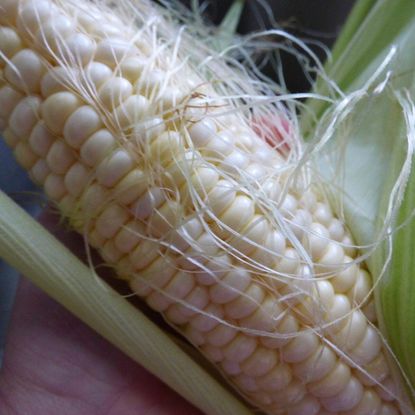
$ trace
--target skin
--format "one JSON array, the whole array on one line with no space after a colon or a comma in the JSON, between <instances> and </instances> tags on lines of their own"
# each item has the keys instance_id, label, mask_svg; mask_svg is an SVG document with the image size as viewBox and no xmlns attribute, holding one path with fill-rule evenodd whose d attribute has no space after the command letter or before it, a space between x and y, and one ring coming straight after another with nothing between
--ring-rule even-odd
<instances>
[{"instance_id":1,"label":"skin","mask_svg":"<svg viewBox=\"0 0 415 415\"><path fill-rule=\"evenodd\" d=\"M4 362L0 374L0 414L5 415L134 415L201 415L201 413L139 365L133 362L28 281L22 278L9 328ZM51 214L43 214L40 220L68 245L79 252L82 248L82 244L77 236L63 231L56 223L56 219Z\"/></svg>"}]
</instances>

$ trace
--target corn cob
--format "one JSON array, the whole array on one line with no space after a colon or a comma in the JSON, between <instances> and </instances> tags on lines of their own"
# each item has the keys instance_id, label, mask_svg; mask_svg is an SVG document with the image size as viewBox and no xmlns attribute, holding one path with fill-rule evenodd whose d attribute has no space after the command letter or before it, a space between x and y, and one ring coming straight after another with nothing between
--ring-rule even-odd
<instances>
[{"instance_id":1,"label":"corn cob","mask_svg":"<svg viewBox=\"0 0 415 415\"><path fill-rule=\"evenodd\" d=\"M229 100L222 99L212 84L198 75L193 63L186 61L168 37L170 29L160 32L157 27L166 23L145 0L136 5L142 14L139 28L133 28L105 8L87 2L40 0L0 0L0 125L5 141L14 151L15 157L58 207L71 226L84 235L120 277L129 281L131 288L204 354L245 398L268 414L310 415L319 414L400 414L399 397L388 365L385 348L375 327L370 276L360 261L347 227L334 215L323 194L306 180L291 181L294 169L279 152L263 141Z\"/></svg>"}]
</instances>

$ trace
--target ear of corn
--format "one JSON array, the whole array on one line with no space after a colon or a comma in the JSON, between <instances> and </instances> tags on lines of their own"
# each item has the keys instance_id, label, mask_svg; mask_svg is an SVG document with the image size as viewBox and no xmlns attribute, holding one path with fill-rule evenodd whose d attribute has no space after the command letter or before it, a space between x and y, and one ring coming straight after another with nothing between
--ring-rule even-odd
<instances>
[{"instance_id":1,"label":"ear of corn","mask_svg":"<svg viewBox=\"0 0 415 415\"><path fill-rule=\"evenodd\" d=\"M334 214L322 193L310 183L306 165L302 179L280 153L262 140L229 100L221 98L167 38L157 34L157 25L165 24L146 1L139 5L141 24L138 34L110 12L88 3L0 0L0 49L1 53L0 122L6 143L13 148L16 158L61 210L73 228L86 236L87 240L148 305L159 312L213 363L246 399L269 414L399 414L401 396L388 366L386 350L375 326L370 277L355 248L350 232Z\"/></svg>"}]
</instances>

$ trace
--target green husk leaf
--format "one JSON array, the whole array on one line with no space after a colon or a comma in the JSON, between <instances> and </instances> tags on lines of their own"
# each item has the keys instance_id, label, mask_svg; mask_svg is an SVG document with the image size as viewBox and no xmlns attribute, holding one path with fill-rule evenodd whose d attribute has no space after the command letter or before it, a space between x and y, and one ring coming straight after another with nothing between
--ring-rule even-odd
<instances>
[{"instance_id":1,"label":"green husk leaf","mask_svg":"<svg viewBox=\"0 0 415 415\"><path fill-rule=\"evenodd\" d=\"M355 4L350 14L337 39L333 49L331 53L331 61L336 62L337 58L341 56L347 48L358 29L360 28L373 7L374 7L379 0L358 0Z\"/></svg>"},{"instance_id":2,"label":"green husk leaf","mask_svg":"<svg viewBox=\"0 0 415 415\"><path fill-rule=\"evenodd\" d=\"M124 298L103 282L98 283L97 279L92 270L85 265L55 238L0 190L0 257L24 275L110 342L163 381L206 414L219 415L253 415L250 411L236 398L218 383L180 348L174 341Z\"/></svg>"},{"instance_id":3,"label":"green husk leaf","mask_svg":"<svg viewBox=\"0 0 415 415\"><path fill-rule=\"evenodd\" d=\"M219 31L229 36L233 36L236 32L240 19L245 2L245 0L234 0L228 11L225 16L221 22L219 27Z\"/></svg>"},{"instance_id":4,"label":"green husk leaf","mask_svg":"<svg viewBox=\"0 0 415 415\"><path fill-rule=\"evenodd\" d=\"M218 28L216 35L216 42L215 46L216 50L221 51L225 49L233 42L242 13L245 4L245 0L234 0L226 14L222 20Z\"/></svg>"},{"instance_id":5,"label":"green husk leaf","mask_svg":"<svg viewBox=\"0 0 415 415\"><path fill-rule=\"evenodd\" d=\"M412 384L414 386L415 374L414 358L415 354L415 303L414 299L415 291L415 260L414 249L415 221L410 217L414 214L415 198L415 178L413 174L408 184L404 201L399 211L397 223L402 224L410 218L412 219L395 233L393 248L395 253L392 258L391 266L386 278L382 280L379 289L379 295L383 313L383 319L389 335L390 343Z\"/></svg>"},{"instance_id":6,"label":"green husk leaf","mask_svg":"<svg viewBox=\"0 0 415 415\"><path fill-rule=\"evenodd\" d=\"M379 0L375 2L364 0L357 4L362 8L353 14L344 34L333 51L335 59L326 66L327 79L323 76L316 84L315 93L331 96L335 102L332 106L315 100L309 102L302 121L309 140L318 140L319 134L327 134L327 144L318 161L321 165L328 160L330 164L321 173L335 187L335 202L339 211L343 214L358 244L365 247L364 253L369 256L367 263L374 279L377 310L381 328L387 338L408 382L409 397L414 401L415 371L414 363L415 349L415 308L413 299L415 295L415 237L413 216L415 197L415 175L412 168L415 116L413 101L415 97L415 2L400 0L395 1ZM327 78L337 83L344 96L328 85ZM330 121L334 125L332 133L326 131ZM359 28L354 35L352 28ZM316 128L311 126L317 121Z\"/></svg>"},{"instance_id":7,"label":"green husk leaf","mask_svg":"<svg viewBox=\"0 0 415 415\"><path fill-rule=\"evenodd\" d=\"M345 25L344 32L342 31L333 49L332 57L325 66L325 76L318 79L314 88L315 92L324 95L332 95L333 91L328 86L326 77L333 81L345 92L352 92L366 78L370 75L369 68L373 69L375 61L386 54L393 43L399 45L399 39L411 26L414 22L415 10L415 2L408 0L360 0L355 7ZM318 100L310 100L307 105L307 113L303 113L302 124L304 133L309 134L315 128L315 119L319 119L328 108L328 103Z\"/></svg>"}]
</instances>

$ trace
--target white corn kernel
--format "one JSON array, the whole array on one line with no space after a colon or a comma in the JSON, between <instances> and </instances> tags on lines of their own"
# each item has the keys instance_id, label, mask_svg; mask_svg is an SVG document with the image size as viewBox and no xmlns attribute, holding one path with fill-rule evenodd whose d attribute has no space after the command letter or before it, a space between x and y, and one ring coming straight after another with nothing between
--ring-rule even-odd
<instances>
[{"instance_id":1,"label":"white corn kernel","mask_svg":"<svg viewBox=\"0 0 415 415\"><path fill-rule=\"evenodd\" d=\"M118 250L124 253L128 253L132 251L143 238L144 231L143 226L135 221L130 221L122 227L115 237L115 244Z\"/></svg>"},{"instance_id":2,"label":"white corn kernel","mask_svg":"<svg viewBox=\"0 0 415 415\"><path fill-rule=\"evenodd\" d=\"M243 333L239 333L231 342L224 347L224 355L227 360L238 362L242 362L246 360L250 356L254 353L258 346L256 338L248 336Z\"/></svg>"},{"instance_id":3,"label":"white corn kernel","mask_svg":"<svg viewBox=\"0 0 415 415\"><path fill-rule=\"evenodd\" d=\"M97 168L96 172L96 176L99 183L107 187L112 187L128 173L132 169L133 165L133 161L130 155L125 149L119 149L114 151L110 156L102 161Z\"/></svg>"},{"instance_id":4,"label":"white corn kernel","mask_svg":"<svg viewBox=\"0 0 415 415\"><path fill-rule=\"evenodd\" d=\"M9 82L19 90L25 93L35 93L40 91L40 86L41 80L46 69L39 55L35 52L29 49L22 49L12 57L10 64L7 64L4 73L6 80Z\"/></svg>"},{"instance_id":5,"label":"white corn kernel","mask_svg":"<svg viewBox=\"0 0 415 415\"><path fill-rule=\"evenodd\" d=\"M249 376L258 377L262 376L272 370L277 363L277 354L272 350L259 346L252 355L241 363L241 368L243 372Z\"/></svg>"},{"instance_id":6,"label":"white corn kernel","mask_svg":"<svg viewBox=\"0 0 415 415\"><path fill-rule=\"evenodd\" d=\"M134 55L132 56L124 57L122 60L118 61L118 63L120 70L121 76L129 80L133 85L141 75L144 69L148 67L149 63L147 59L140 56ZM111 60L112 62L112 57Z\"/></svg>"},{"instance_id":7,"label":"white corn kernel","mask_svg":"<svg viewBox=\"0 0 415 415\"><path fill-rule=\"evenodd\" d=\"M190 187L194 193L191 194L192 199L196 196L200 197L203 201L207 197L208 193L216 188L219 180L219 174L215 168L211 167L201 167L197 168L195 174L192 175L191 180ZM186 185L186 191L188 191L190 186ZM216 193L215 193L209 197L215 197ZM221 198L220 193L216 198Z\"/></svg>"},{"instance_id":8,"label":"white corn kernel","mask_svg":"<svg viewBox=\"0 0 415 415\"><path fill-rule=\"evenodd\" d=\"M39 184L43 185L46 178L51 172L45 160L43 159L39 159L32 167L30 173L36 183Z\"/></svg>"},{"instance_id":9,"label":"white corn kernel","mask_svg":"<svg viewBox=\"0 0 415 415\"><path fill-rule=\"evenodd\" d=\"M199 347L205 343L205 333L203 333L194 328L189 324L185 327L185 329L183 333L189 341L192 344L196 347Z\"/></svg>"},{"instance_id":10,"label":"white corn kernel","mask_svg":"<svg viewBox=\"0 0 415 415\"><path fill-rule=\"evenodd\" d=\"M296 380L292 380L292 381L284 390L278 391L272 394L273 403L274 402L278 403L278 405L284 407L284 406L288 407L300 402L303 399L307 392L305 385Z\"/></svg>"},{"instance_id":11,"label":"white corn kernel","mask_svg":"<svg viewBox=\"0 0 415 415\"><path fill-rule=\"evenodd\" d=\"M343 414L345 415L372 415L379 414L382 403L378 395L373 391L367 388L363 393L363 395L359 403L355 407L348 411Z\"/></svg>"},{"instance_id":12,"label":"white corn kernel","mask_svg":"<svg viewBox=\"0 0 415 415\"><path fill-rule=\"evenodd\" d=\"M309 248L311 255L314 260L318 260L324 255L327 250L328 244L329 246L330 237L329 233L326 227L319 223L313 222L310 227L310 230L307 236Z\"/></svg>"},{"instance_id":13,"label":"white corn kernel","mask_svg":"<svg viewBox=\"0 0 415 415\"><path fill-rule=\"evenodd\" d=\"M345 388L349 381L351 377L351 371L349 366L339 361L333 370L325 377L319 381L310 383L308 387L310 391L314 396L322 398L326 398L334 396L341 392Z\"/></svg>"},{"instance_id":14,"label":"white corn kernel","mask_svg":"<svg viewBox=\"0 0 415 415\"><path fill-rule=\"evenodd\" d=\"M183 216L183 208L181 204L176 201L172 200L166 200L160 207L156 207L149 218L147 225L147 230L148 234L154 237L160 238L165 237L169 233L171 229L175 229Z\"/></svg>"},{"instance_id":15,"label":"white corn kernel","mask_svg":"<svg viewBox=\"0 0 415 415\"><path fill-rule=\"evenodd\" d=\"M227 303L225 306L225 312L228 318L235 319L241 319L245 318L249 316L256 310L260 307L264 299L265 295L265 290L259 284L253 283L248 287L244 293L231 302Z\"/></svg>"},{"instance_id":16,"label":"white corn kernel","mask_svg":"<svg viewBox=\"0 0 415 415\"><path fill-rule=\"evenodd\" d=\"M52 20L52 16L55 17L56 10L55 6L46 0L30 0L32 1L27 1L22 4L22 7L17 15L17 26L18 30L30 39L34 38L35 35L42 26L44 22Z\"/></svg>"},{"instance_id":17,"label":"white corn kernel","mask_svg":"<svg viewBox=\"0 0 415 415\"><path fill-rule=\"evenodd\" d=\"M287 414L288 415L321 415L321 406L318 400L310 395L306 395L301 401L295 404L288 409Z\"/></svg>"},{"instance_id":18,"label":"white corn kernel","mask_svg":"<svg viewBox=\"0 0 415 415\"><path fill-rule=\"evenodd\" d=\"M162 166L166 165L176 158L177 154L182 150L183 146L181 141L181 137L179 133L172 131L166 131L156 138L153 143L150 144L148 157L156 163Z\"/></svg>"},{"instance_id":19,"label":"white corn kernel","mask_svg":"<svg viewBox=\"0 0 415 415\"><path fill-rule=\"evenodd\" d=\"M225 358L220 364L220 365L222 369L227 375L232 376L236 376L242 373L242 371L240 367L240 364L236 362L227 360Z\"/></svg>"},{"instance_id":20,"label":"white corn kernel","mask_svg":"<svg viewBox=\"0 0 415 415\"><path fill-rule=\"evenodd\" d=\"M91 171L82 164L77 162L70 167L65 176L64 182L67 189L70 195L77 197L83 192L92 178L91 175Z\"/></svg>"},{"instance_id":21,"label":"white corn kernel","mask_svg":"<svg viewBox=\"0 0 415 415\"><path fill-rule=\"evenodd\" d=\"M331 272L338 271L341 266L345 263L345 258L344 251L340 245L334 242L330 241L327 248L325 252L318 262L318 266L315 267L322 272Z\"/></svg>"},{"instance_id":22,"label":"white corn kernel","mask_svg":"<svg viewBox=\"0 0 415 415\"><path fill-rule=\"evenodd\" d=\"M109 154L110 150L114 148L115 143L115 139L111 133L106 129L101 129L96 132L86 139L82 146L80 150L80 154L83 161L89 166L94 167L100 162Z\"/></svg>"},{"instance_id":23,"label":"white corn kernel","mask_svg":"<svg viewBox=\"0 0 415 415\"><path fill-rule=\"evenodd\" d=\"M387 378L389 374L389 370L385 355L381 353L374 359L369 363L365 365L364 370L357 372L357 375L363 384L370 386L376 385L377 382L383 382Z\"/></svg>"},{"instance_id":24,"label":"white corn kernel","mask_svg":"<svg viewBox=\"0 0 415 415\"><path fill-rule=\"evenodd\" d=\"M47 54L59 55L59 53L65 46L65 40L76 30L72 19L66 16L59 14L52 19L45 21L37 32L35 37L37 44L41 46Z\"/></svg>"},{"instance_id":25,"label":"white corn kernel","mask_svg":"<svg viewBox=\"0 0 415 415\"><path fill-rule=\"evenodd\" d=\"M201 313L193 317L190 322L189 325L200 332L206 333L212 330L220 324L220 320L222 319L224 314L222 306L214 303L209 303L205 309L203 309L203 313Z\"/></svg>"},{"instance_id":26,"label":"white corn kernel","mask_svg":"<svg viewBox=\"0 0 415 415\"><path fill-rule=\"evenodd\" d=\"M215 363L220 363L223 359L223 354L221 349L213 346L209 344L204 344L201 348L202 353L211 361Z\"/></svg>"},{"instance_id":27,"label":"white corn kernel","mask_svg":"<svg viewBox=\"0 0 415 415\"><path fill-rule=\"evenodd\" d=\"M80 204L85 214L85 218L88 219L95 216L97 214L106 206L111 199L108 190L96 183L93 183L85 192L80 200Z\"/></svg>"},{"instance_id":28,"label":"white corn kernel","mask_svg":"<svg viewBox=\"0 0 415 415\"><path fill-rule=\"evenodd\" d=\"M176 312L183 316L186 320L186 322L193 316L199 313L199 311L207 307L209 303L209 297L207 289L203 287L196 285L186 297L184 298L183 303L172 304L169 308L172 312ZM208 337L212 333L215 329L208 333ZM217 346L214 342L210 342L210 344ZM223 326L219 325L218 328Z\"/></svg>"},{"instance_id":29,"label":"white corn kernel","mask_svg":"<svg viewBox=\"0 0 415 415\"><path fill-rule=\"evenodd\" d=\"M267 374L260 377L255 380L260 388L266 391L273 392L284 390L290 383L292 379L292 371L289 365L284 363L282 363L277 365L269 372Z\"/></svg>"},{"instance_id":30,"label":"white corn kernel","mask_svg":"<svg viewBox=\"0 0 415 415\"><path fill-rule=\"evenodd\" d=\"M103 105L106 109L113 109L119 106L123 102L132 94L133 88L130 82L124 78L118 77L112 77L107 81L99 88L98 95L99 103Z\"/></svg>"},{"instance_id":31,"label":"white corn kernel","mask_svg":"<svg viewBox=\"0 0 415 415\"><path fill-rule=\"evenodd\" d=\"M133 169L122 179L117 183L114 194L115 200L124 205L128 205L140 198L148 189L149 185L148 178L142 170L137 169Z\"/></svg>"},{"instance_id":32,"label":"white corn kernel","mask_svg":"<svg viewBox=\"0 0 415 415\"><path fill-rule=\"evenodd\" d=\"M51 68L46 72L42 78L40 87L42 95L45 97L49 97L51 95L59 92L63 92L67 91L73 87L78 80L79 76L79 72L76 68L56 66Z\"/></svg>"},{"instance_id":33,"label":"white corn kernel","mask_svg":"<svg viewBox=\"0 0 415 415\"><path fill-rule=\"evenodd\" d=\"M333 330L334 333L344 326L347 322L347 315L350 313L351 307L349 299L344 295L340 294L336 294L334 297L332 307L328 310L326 320L329 324L329 330Z\"/></svg>"},{"instance_id":34,"label":"white corn kernel","mask_svg":"<svg viewBox=\"0 0 415 415\"><path fill-rule=\"evenodd\" d=\"M129 216L125 209L115 204L110 204L101 214L98 218L95 225L96 230L103 236L107 239L112 238L117 232L128 220Z\"/></svg>"},{"instance_id":35,"label":"white corn kernel","mask_svg":"<svg viewBox=\"0 0 415 415\"><path fill-rule=\"evenodd\" d=\"M322 406L329 410L333 412L338 411L347 411L352 409L359 403L362 398L363 394L363 388L361 384L355 377L351 377L344 389L336 395L328 398L324 398L321 400Z\"/></svg>"},{"instance_id":36,"label":"white corn kernel","mask_svg":"<svg viewBox=\"0 0 415 415\"><path fill-rule=\"evenodd\" d=\"M46 127L43 121L39 121L32 130L30 135L28 141L33 151L40 157L46 157L47 154L52 144L56 139Z\"/></svg>"},{"instance_id":37,"label":"white corn kernel","mask_svg":"<svg viewBox=\"0 0 415 415\"><path fill-rule=\"evenodd\" d=\"M256 379L251 376L248 376L243 373L240 374L233 377L232 378L232 382L236 385L243 390L252 394L259 391L259 388L256 382Z\"/></svg>"},{"instance_id":38,"label":"white corn kernel","mask_svg":"<svg viewBox=\"0 0 415 415\"><path fill-rule=\"evenodd\" d=\"M209 290L210 297L213 302L220 304L224 304L229 302L242 295L246 288L250 285L251 281L251 277L248 271L241 268L237 268L231 270L216 284L212 286Z\"/></svg>"},{"instance_id":39,"label":"white corn kernel","mask_svg":"<svg viewBox=\"0 0 415 415\"><path fill-rule=\"evenodd\" d=\"M133 126L133 136L135 140L139 143L149 141L155 139L163 133L166 129L165 123L163 119L158 117L153 117L153 115L150 119L146 119L142 120L138 123Z\"/></svg>"},{"instance_id":40,"label":"white corn kernel","mask_svg":"<svg viewBox=\"0 0 415 415\"><path fill-rule=\"evenodd\" d=\"M354 349L350 351L350 356L356 365L364 365L371 362L379 353L382 346L380 338L375 328L368 325L364 336L362 340Z\"/></svg>"},{"instance_id":41,"label":"white corn kernel","mask_svg":"<svg viewBox=\"0 0 415 415\"><path fill-rule=\"evenodd\" d=\"M135 90L148 97L153 99L159 91L161 86L165 81L166 77L164 72L157 68L153 68L153 69L144 73L139 77L134 85Z\"/></svg>"},{"instance_id":42,"label":"white corn kernel","mask_svg":"<svg viewBox=\"0 0 415 415\"><path fill-rule=\"evenodd\" d=\"M10 116L9 123L9 128L19 137L27 139L27 138L38 121L39 117L41 102L40 98L36 96L27 96L20 101L16 106L12 112Z\"/></svg>"},{"instance_id":43,"label":"white corn kernel","mask_svg":"<svg viewBox=\"0 0 415 415\"><path fill-rule=\"evenodd\" d=\"M212 162L215 164L223 160L226 156L230 154L234 148L231 138L224 133L219 132L211 138L207 144L202 148L199 149L204 155L208 161Z\"/></svg>"},{"instance_id":44,"label":"white corn kernel","mask_svg":"<svg viewBox=\"0 0 415 415\"><path fill-rule=\"evenodd\" d=\"M46 195L50 198L55 201L59 201L65 195L66 191L64 183L63 176L52 173L47 176L44 184L44 188Z\"/></svg>"},{"instance_id":45,"label":"white corn kernel","mask_svg":"<svg viewBox=\"0 0 415 415\"><path fill-rule=\"evenodd\" d=\"M282 359L287 362L291 363L295 363L300 362L305 360L317 350L319 343L318 336L311 331L307 331L305 332L301 332L292 339L282 350Z\"/></svg>"},{"instance_id":46,"label":"white corn kernel","mask_svg":"<svg viewBox=\"0 0 415 415\"><path fill-rule=\"evenodd\" d=\"M248 256L249 257L252 252L257 249L264 244L265 239L267 236L270 228L270 224L263 215L255 214L252 218L239 233L232 238L232 246L240 252Z\"/></svg>"},{"instance_id":47,"label":"white corn kernel","mask_svg":"<svg viewBox=\"0 0 415 415\"><path fill-rule=\"evenodd\" d=\"M333 221L333 216L328 204L324 203L318 202L313 213L314 221L318 223L320 223L326 226L326 227L330 226L332 219Z\"/></svg>"},{"instance_id":48,"label":"white corn kernel","mask_svg":"<svg viewBox=\"0 0 415 415\"><path fill-rule=\"evenodd\" d=\"M66 173L70 166L74 163L76 159L74 154L71 148L64 142L60 140L56 140L52 145L49 150L46 159L49 167L54 173L58 174L62 174Z\"/></svg>"},{"instance_id":49,"label":"white corn kernel","mask_svg":"<svg viewBox=\"0 0 415 415\"><path fill-rule=\"evenodd\" d=\"M114 109L113 116L114 124L118 126L122 130L128 130L133 128L139 121L144 119L148 113L150 108L150 104L149 100L142 95L131 95L117 107Z\"/></svg>"},{"instance_id":50,"label":"white corn kernel","mask_svg":"<svg viewBox=\"0 0 415 415\"><path fill-rule=\"evenodd\" d=\"M4 66L8 59L12 58L16 53L22 49L22 42L15 30L9 27L0 26L0 48L2 55L0 58L0 67Z\"/></svg>"},{"instance_id":51,"label":"white corn kernel","mask_svg":"<svg viewBox=\"0 0 415 415\"><path fill-rule=\"evenodd\" d=\"M36 154L32 151L30 147L27 143L21 141L15 146L14 151L14 155L16 160L21 166L27 170L31 169L34 165L36 162L38 158Z\"/></svg>"},{"instance_id":52,"label":"white corn kernel","mask_svg":"<svg viewBox=\"0 0 415 415\"><path fill-rule=\"evenodd\" d=\"M198 148L205 147L210 140L216 132L216 127L213 120L206 118L191 125L189 131L190 137L195 147Z\"/></svg>"},{"instance_id":53,"label":"white corn kernel","mask_svg":"<svg viewBox=\"0 0 415 415\"><path fill-rule=\"evenodd\" d=\"M179 301L183 299L191 292L194 287L195 283L193 278L190 274L183 272L179 271L174 275L168 283L163 289L161 293L167 297L171 302L175 302Z\"/></svg>"},{"instance_id":54,"label":"white corn kernel","mask_svg":"<svg viewBox=\"0 0 415 415\"><path fill-rule=\"evenodd\" d=\"M98 130L102 125L101 117L94 108L88 105L84 105L75 110L68 118L65 123L63 131L63 135L67 143L74 148L80 148L87 138Z\"/></svg>"},{"instance_id":55,"label":"white corn kernel","mask_svg":"<svg viewBox=\"0 0 415 415\"><path fill-rule=\"evenodd\" d=\"M335 218L334 218L328 227L328 230L330 235L330 239L334 240L338 242L341 242L344 237L345 233L345 229L343 223L339 220Z\"/></svg>"},{"instance_id":56,"label":"white corn kernel","mask_svg":"<svg viewBox=\"0 0 415 415\"><path fill-rule=\"evenodd\" d=\"M213 346L222 347L224 346L234 339L238 332L236 328L223 324L216 327L206 335L207 342Z\"/></svg>"},{"instance_id":57,"label":"white corn kernel","mask_svg":"<svg viewBox=\"0 0 415 415\"><path fill-rule=\"evenodd\" d=\"M335 339L336 345L340 345L341 349L345 351L354 350L357 345L363 340L363 336L366 334L367 324L367 320L364 314L359 310L355 310L348 316L348 320L344 327L336 333L332 338Z\"/></svg>"},{"instance_id":58,"label":"white corn kernel","mask_svg":"<svg viewBox=\"0 0 415 415\"><path fill-rule=\"evenodd\" d=\"M104 261L109 264L115 264L119 261L122 256L122 254L116 247L112 239L106 241L104 245L100 247L100 252Z\"/></svg>"},{"instance_id":59,"label":"white corn kernel","mask_svg":"<svg viewBox=\"0 0 415 415\"><path fill-rule=\"evenodd\" d=\"M183 252L190 247L194 247L196 245L196 241L202 234L204 230L202 222L199 218L190 218L186 219L185 223L179 227L174 231L169 239L169 242L174 249L180 252Z\"/></svg>"},{"instance_id":60,"label":"white corn kernel","mask_svg":"<svg viewBox=\"0 0 415 415\"><path fill-rule=\"evenodd\" d=\"M229 232L234 231L239 231L249 223L252 219L254 215L255 211L255 206L254 202L250 197L243 195L237 195L234 199L229 207L222 213L220 213L219 218L221 225L228 227L231 229Z\"/></svg>"},{"instance_id":61,"label":"white corn kernel","mask_svg":"<svg viewBox=\"0 0 415 415\"><path fill-rule=\"evenodd\" d=\"M307 383L312 382L316 382L322 379L330 373L334 368L337 362L337 358L334 352L330 347L321 344L313 353L313 354L306 359L298 363L293 366L293 373L300 379Z\"/></svg>"},{"instance_id":62,"label":"white corn kernel","mask_svg":"<svg viewBox=\"0 0 415 415\"><path fill-rule=\"evenodd\" d=\"M209 286L217 282L221 278L230 270L232 266L230 257L226 254L221 255L216 241L209 233L203 233L196 241L193 254L188 259L193 261L189 264L185 264L191 269L196 268L195 276L199 284ZM206 257L197 253L203 253L206 252ZM208 260L205 258L211 258Z\"/></svg>"},{"instance_id":63,"label":"white corn kernel","mask_svg":"<svg viewBox=\"0 0 415 415\"><path fill-rule=\"evenodd\" d=\"M0 118L7 120L13 111L14 109L23 98L24 96L22 93L11 87L7 85L0 88L0 101L2 104L0 107Z\"/></svg>"},{"instance_id":64,"label":"white corn kernel","mask_svg":"<svg viewBox=\"0 0 415 415\"><path fill-rule=\"evenodd\" d=\"M84 81L85 85L91 92L95 92L98 89L113 76L112 70L106 65L100 62L92 61L87 64L84 68Z\"/></svg>"},{"instance_id":65,"label":"white corn kernel","mask_svg":"<svg viewBox=\"0 0 415 415\"><path fill-rule=\"evenodd\" d=\"M226 180L219 180L216 184L214 188L208 193L208 205L214 215L218 216L220 214L227 208L232 204L235 199L236 195L235 185L230 182Z\"/></svg>"},{"instance_id":66,"label":"white corn kernel","mask_svg":"<svg viewBox=\"0 0 415 415\"><path fill-rule=\"evenodd\" d=\"M145 269L155 260L160 257L160 247L157 243L150 240L143 239L132 252L128 253L134 270L140 270ZM153 278L155 274L149 274Z\"/></svg>"},{"instance_id":67,"label":"white corn kernel","mask_svg":"<svg viewBox=\"0 0 415 415\"><path fill-rule=\"evenodd\" d=\"M84 66L91 61L94 55L96 47L95 43L89 36L82 33L74 33L66 38L63 48L61 50L62 59L65 61L68 66Z\"/></svg>"},{"instance_id":68,"label":"white corn kernel","mask_svg":"<svg viewBox=\"0 0 415 415\"><path fill-rule=\"evenodd\" d=\"M157 187L151 187L134 203L131 205L130 210L136 219L140 220L144 220L150 217L154 210L158 208L163 205L166 200L166 196L163 190Z\"/></svg>"},{"instance_id":69,"label":"white corn kernel","mask_svg":"<svg viewBox=\"0 0 415 415\"><path fill-rule=\"evenodd\" d=\"M5 143L12 149L14 149L16 146L21 140L17 135L12 132L10 128L6 128L3 132L3 138Z\"/></svg>"},{"instance_id":70,"label":"white corn kernel","mask_svg":"<svg viewBox=\"0 0 415 415\"><path fill-rule=\"evenodd\" d=\"M138 50L132 43L123 39L111 38L106 38L98 43L95 56L95 60L96 60L105 64L112 68L114 68L118 65L125 59L131 56L137 55Z\"/></svg>"},{"instance_id":71,"label":"white corn kernel","mask_svg":"<svg viewBox=\"0 0 415 415\"><path fill-rule=\"evenodd\" d=\"M58 92L51 95L45 100L43 102L41 108L41 114L47 126L53 133L60 134L62 133L66 120L81 104L79 98L74 94L70 92Z\"/></svg>"},{"instance_id":72,"label":"white corn kernel","mask_svg":"<svg viewBox=\"0 0 415 415\"><path fill-rule=\"evenodd\" d=\"M349 297L356 306L362 306L363 302L367 300L371 289L371 279L369 273L365 270L361 268L357 271L357 275L355 285L351 289L348 295Z\"/></svg>"},{"instance_id":73,"label":"white corn kernel","mask_svg":"<svg viewBox=\"0 0 415 415\"><path fill-rule=\"evenodd\" d=\"M263 333L268 333L273 332L280 322L284 314L284 311L277 299L268 294L265 298L255 311L247 316L240 320L240 324L246 329L257 330Z\"/></svg>"}]
</instances>

